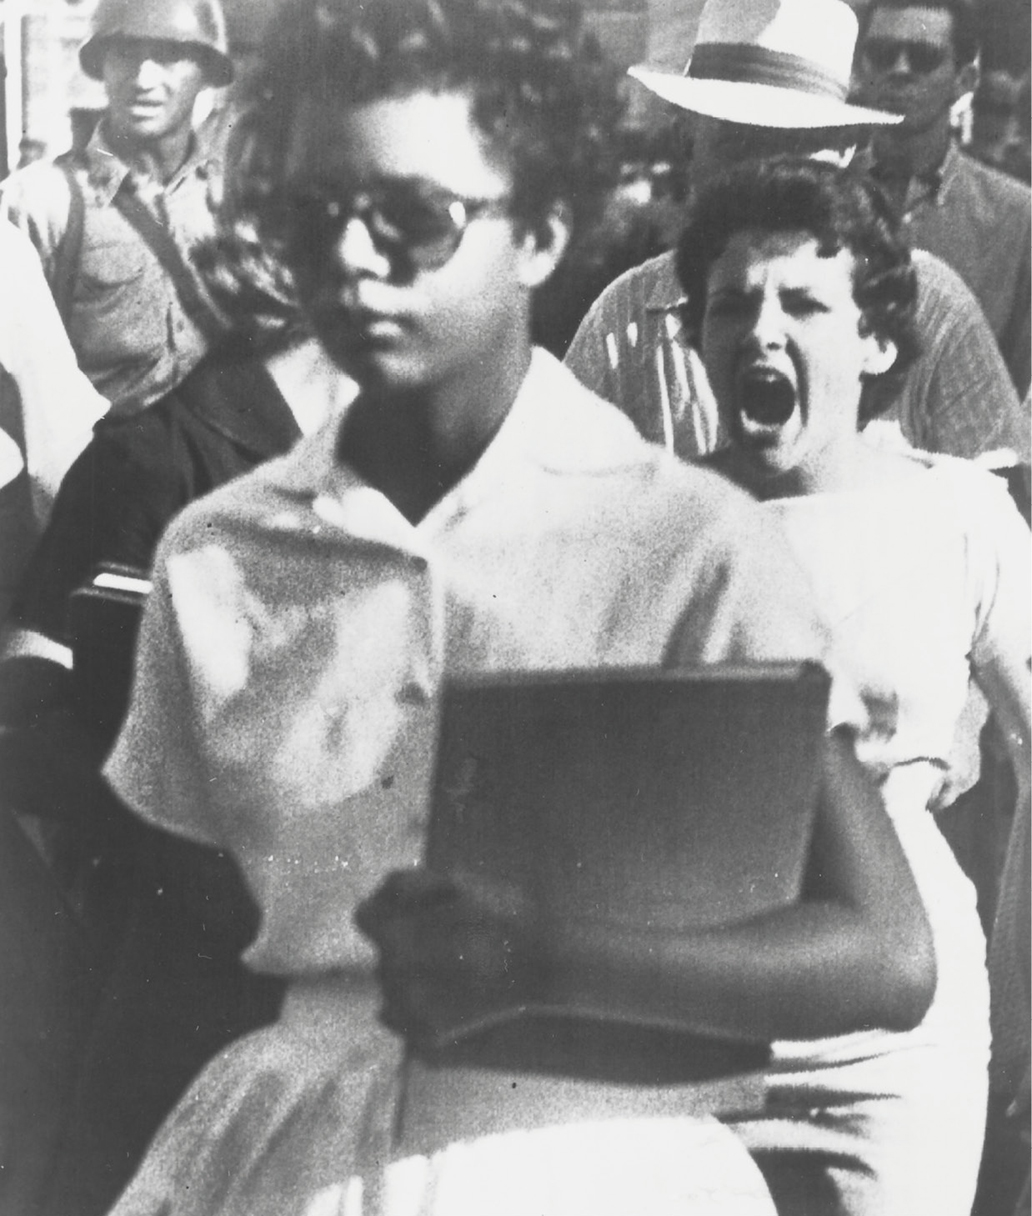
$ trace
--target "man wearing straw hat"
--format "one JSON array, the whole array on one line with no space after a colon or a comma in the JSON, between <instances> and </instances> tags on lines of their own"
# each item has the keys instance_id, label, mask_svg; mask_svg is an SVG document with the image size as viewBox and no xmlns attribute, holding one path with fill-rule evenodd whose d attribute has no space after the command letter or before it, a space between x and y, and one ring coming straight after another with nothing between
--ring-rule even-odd
<instances>
[{"instance_id":1,"label":"man wearing straw hat","mask_svg":"<svg viewBox=\"0 0 1032 1216\"><path fill-rule=\"evenodd\" d=\"M834 158L846 164L868 127L898 123L898 117L846 102L857 31L856 16L842 0L711 0L702 12L696 46L683 76L633 67L630 74L665 101L692 113L692 181L697 184L728 165L747 158L786 153ZM1002 471L1029 464L1029 428L991 331L978 303L958 276L937 258L922 252L915 257L919 288L917 326L923 352L903 374L883 378L893 400L876 425L892 421L913 446L978 459ZM692 459L722 445L724 439L704 373L681 324L682 291L669 253L631 270L611 284L590 309L567 353L566 364L591 388L623 409L646 437L662 443L684 459Z\"/></svg>"}]
</instances>

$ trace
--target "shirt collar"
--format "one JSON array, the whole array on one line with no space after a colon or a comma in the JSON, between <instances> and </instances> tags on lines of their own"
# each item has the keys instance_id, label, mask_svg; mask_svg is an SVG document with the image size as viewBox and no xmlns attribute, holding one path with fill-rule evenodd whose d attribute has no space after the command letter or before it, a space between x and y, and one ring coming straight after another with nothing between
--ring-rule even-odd
<instances>
[{"instance_id":1,"label":"shirt collar","mask_svg":"<svg viewBox=\"0 0 1032 1216\"><path fill-rule=\"evenodd\" d=\"M639 464L655 457L652 447L643 441L628 418L585 388L550 353L535 348L527 374L507 417L477 464L429 513L412 532L432 530L435 525L471 507L475 502L498 493L501 486L527 476L529 470L593 475ZM369 488L353 470L336 462L335 453L340 423L339 415L297 446L275 471L276 487L291 497L312 500L322 512L348 530L367 539L399 543L397 522L383 530L388 515L404 519L378 492Z\"/></svg>"},{"instance_id":2,"label":"shirt collar","mask_svg":"<svg viewBox=\"0 0 1032 1216\"><path fill-rule=\"evenodd\" d=\"M212 429L234 444L262 460L287 452L300 436L300 430L289 407L262 361L254 358L224 359L209 357L190 373L176 391L188 409Z\"/></svg>"},{"instance_id":3,"label":"shirt collar","mask_svg":"<svg viewBox=\"0 0 1032 1216\"><path fill-rule=\"evenodd\" d=\"M679 281L676 270L676 254L672 251L656 257L650 267L652 282L647 291L646 304L646 311L667 313L677 311L687 303L687 297Z\"/></svg>"},{"instance_id":4,"label":"shirt collar","mask_svg":"<svg viewBox=\"0 0 1032 1216\"><path fill-rule=\"evenodd\" d=\"M908 213L917 203L924 202L940 205L948 192L958 172L960 161L960 154L955 140L951 139L948 144L945 156L938 166L918 176L911 177L908 182L904 207L904 214ZM874 157L873 150L869 147L858 155L858 163L876 180L884 181L891 180L891 174Z\"/></svg>"},{"instance_id":5,"label":"shirt collar","mask_svg":"<svg viewBox=\"0 0 1032 1216\"><path fill-rule=\"evenodd\" d=\"M101 205L109 205L124 182L130 177L142 187L141 193L153 192L156 182L137 173L114 152L106 136L103 118L97 125L83 152L89 182ZM191 151L185 162L169 182L164 185L163 190L171 190L188 176L195 175L205 179L212 173L212 158L202 152L195 137Z\"/></svg>"}]
</instances>

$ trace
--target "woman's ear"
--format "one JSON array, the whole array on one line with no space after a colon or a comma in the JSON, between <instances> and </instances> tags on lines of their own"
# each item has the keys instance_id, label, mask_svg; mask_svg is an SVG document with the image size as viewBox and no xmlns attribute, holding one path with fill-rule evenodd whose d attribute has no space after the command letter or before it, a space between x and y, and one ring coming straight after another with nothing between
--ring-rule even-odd
<instances>
[{"instance_id":1,"label":"woman's ear","mask_svg":"<svg viewBox=\"0 0 1032 1216\"><path fill-rule=\"evenodd\" d=\"M872 334L865 334L864 339L865 347L862 372L865 376L871 377L880 375L890 370L897 358L898 350L896 345L891 339L878 337Z\"/></svg>"},{"instance_id":2,"label":"woman's ear","mask_svg":"<svg viewBox=\"0 0 1032 1216\"><path fill-rule=\"evenodd\" d=\"M566 204L559 202L554 205L542 222L532 227L528 227L522 238L522 251L521 280L527 288L534 289L546 281L556 269L568 246L572 232L569 210Z\"/></svg>"}]
</instances>

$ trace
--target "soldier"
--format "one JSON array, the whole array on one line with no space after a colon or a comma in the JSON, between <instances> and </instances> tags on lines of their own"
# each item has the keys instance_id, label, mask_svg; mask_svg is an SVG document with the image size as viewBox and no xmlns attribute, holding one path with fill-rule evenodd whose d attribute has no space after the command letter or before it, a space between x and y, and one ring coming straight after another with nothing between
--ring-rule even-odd
<instances>
[{"instance_id":1,"label":"soldier","mask_svg":"<svg viewBox=\"0 0 1032 1216\"><path fill-rule=\"evenodd\" d=\"M173 389L200 359L224 326L193 271L189 252L214 232L213 206L219 190L220 164L201 146L193 126L195 103L203 88L227 86L233 75L219 0L99 0L90 37L79 50L84 73L105 84L109 106L83 152L29 165L11 175L0 190L3 211L33 239L82 368L116 413L141 409Z\"/></svg>"}]
</instances>

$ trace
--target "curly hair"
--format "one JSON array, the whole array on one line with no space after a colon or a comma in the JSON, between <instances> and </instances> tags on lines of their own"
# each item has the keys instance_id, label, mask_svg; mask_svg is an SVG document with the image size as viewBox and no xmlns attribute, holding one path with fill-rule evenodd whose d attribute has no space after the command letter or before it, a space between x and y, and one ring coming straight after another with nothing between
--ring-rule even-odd
<instances>
[{"instance_id":1,"label":"curly hair","mask_svg":"<svg viewBox=\"0 0 1032 1216\"><path fill-rule=\"evenodd\" d=\"M469 91L475 124L511 173L514 190L509 212L525 230L540 231L555 208L562 207L574 227L593 221L616 174L616 127L622 111L614 69L605 62L594 39L584 31L579 6L569 0L334 0L291 0L270 27L240 138L249 144L229 189L245 196L273 240L277 230L277 200L282 196L294 115L303 99L326 105L350 106L421 91Z\"/></svg>"},{"instance_id":2,"label":"curly hair","mask_svg":"<svg viewBox=\"0 0 1032 1216\"><path fill-rule=\"evenodd\" d=\"M893 343L898 351L892 374L902 371L919 353L914 324L917 284L908 246L902 238L894 212L879 188L863 172L805 158L781 157L743 163L714 179L693 202L676 253L677 273L688 297L683 312L690 333L697 337L701 330L709 272L734 234L748 229L766 233L807 232L817 240L819 256L832 257L845 248L854 256L853 297L860 310L866 332ZM860 412L861 425L877 412L866 393Z\"/></svg>"},{"instance_id":3,"label":"curly hair","mask_svg":"<svg viewBox=\"0 0 1032 1216\"><path fill-rule=\"evenodd\" d=\"M239 213L220 214L217 234L202 242L191 251L191 259L228 328L221 344L223 348L256 355L273 353L302 340L309 334L308 324L302 313L290 271L261 241L253 218Z\"/></svg>"}]
</instances>

